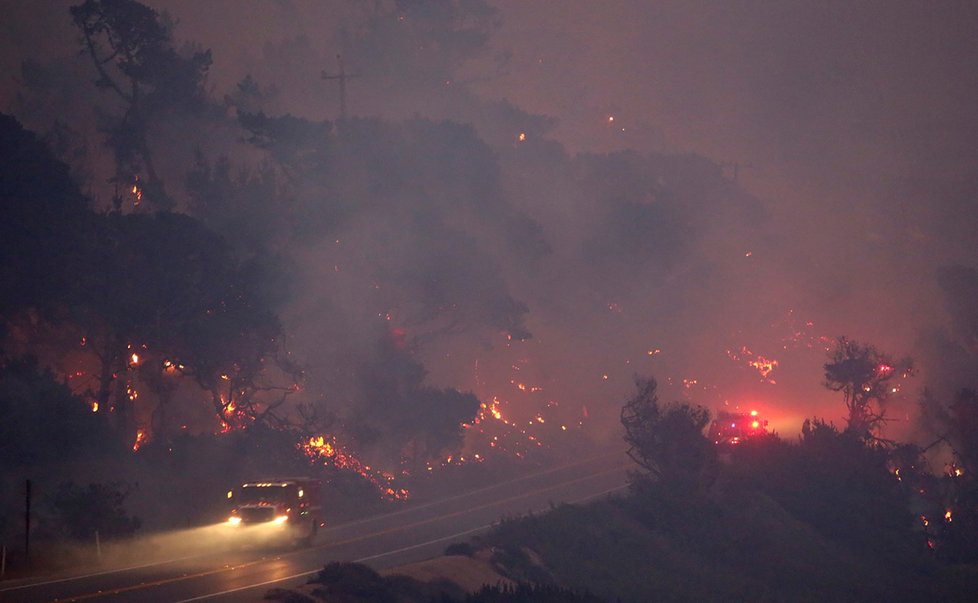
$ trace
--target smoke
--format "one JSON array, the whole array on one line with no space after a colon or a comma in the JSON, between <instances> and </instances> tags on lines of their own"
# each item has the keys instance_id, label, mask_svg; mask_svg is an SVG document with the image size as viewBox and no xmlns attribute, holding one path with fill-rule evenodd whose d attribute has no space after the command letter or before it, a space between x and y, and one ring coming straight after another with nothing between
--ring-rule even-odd
<instances>
[{"instance_id":1,"label":"smoke","mask_svg":"<svg viewBox=\"0 0 978 603\"><path fill-rule=\"evenodd\" d=\"M364 375L401 365L389 356L391 342L404 342L396 358L416 363L409 391L473 392L482 401L498 396L526 419L545 409L570 425L587 418L612 431L636 375L656 375L666 398L687 398L714 408L760 405L780 432L795 433L805 415L842 419L842 402L820 385L828 346L841 334L893 354L935 357L922 336L947 324L937 266L975 262L974 137L978 124L970 103L977 89L974 7L910 3L884 7L871 1L841 5L675 2L579 3L557 13L528 2L455 3L184 2L150 2L177 19L176 36L214 51L208 82L212 99L229 99L222 119L176 121L153 138L168 174L168 191L245 255L261 247L276 258L258 272L287 274L268 295L283 316L289 349L306 367L305 398L354 417L379 397L364 386ZM23 35L9 41L3 56L34 56L38 68L93 105L99 99L64 38L33 47ZM4 90L3 102L43 131L69 107L27 111L30 98L54 98L48 79L38 77ZM23 31L63 31L68 11L60 7L10 12ZM917 391L925 384L948 381L930 361L892 405L903 422L911 421ZM337 53L344 59L347 118L342 120L338 81ZM89 166L91 188L106 198L98 164ZM779 361L767 375L749 364L760 359ZM940 344L960 340L960 319ZM196 168L189 192L179 187Z\"/></svg>"},{"instance_id":2,"label":"smoke","mask_svg":"<svg viewBox=\"0 0 978 603\"><path fill-rule=\"evenodd\" d=\"M931 379L928 383L929 393L927 403L948 406L960 389L978 389L978 318L973 301L978 293L978 270L972 267L954 265L941 268L938 273L938 279L943 295L942 304L947 310L947 322L939 327L921 334L920 346L922 361Z\"/></svg>"}]
</instances>

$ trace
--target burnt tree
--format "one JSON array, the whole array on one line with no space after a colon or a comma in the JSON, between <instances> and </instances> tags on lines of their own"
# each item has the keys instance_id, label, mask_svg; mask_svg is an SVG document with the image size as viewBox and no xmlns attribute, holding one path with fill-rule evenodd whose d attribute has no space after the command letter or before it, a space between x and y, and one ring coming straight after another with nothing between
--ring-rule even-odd
<instances>
[{"instance_id":1,"label":"burnt tree","mask_svg":"<svg viewBox=\"0 0 978 603\"><path fill-rule=\"evenodd\" d=\"M842 392L847 412L847 430L865 438L873 438L885 420L885 411L883 407L890 394L895 392L894 379L911 376L913 369L912 361L908 358L895 363L889 355L879 352L874 346L861 344L840 336L828 363L824 364L825 376L824 386L833 391Z\"/></svg>"}]
</instances>

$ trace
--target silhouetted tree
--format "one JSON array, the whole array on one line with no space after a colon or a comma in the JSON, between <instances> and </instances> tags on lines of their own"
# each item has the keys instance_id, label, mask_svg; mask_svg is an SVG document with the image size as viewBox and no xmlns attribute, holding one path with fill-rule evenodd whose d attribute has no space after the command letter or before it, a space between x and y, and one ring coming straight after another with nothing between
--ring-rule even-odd
<instances>
[{"instance_id":1,"label":"silhouetted tree","mask_svg":"<svg viewBox=\"0 0 978 603\"><path fill-rule=\"evenodd\" d=\"M940 434L941 440L949 446L953 455L953 461L946 466L943 477L928 488L920 488L921 497L935 504L929 511L929 533L937 538L938 552L943 557L953 562L972 563L978 560L978 393L968 388L958 392L950 404L941 404L933 400L928 401L925 407Z\"/></svg>"},{"instance_id":2,"label":"silhouetted tree","mask_svg":"<svg viewBox=\"0 0 978 603\"><path fill-rule=\"evenodd\" d=\"M415 464L436 458L445 451L458 449L462 442L462 423L471 421L479 409L479 400L471 393L450 389L438 389L424 385L425 371L422 365L410 355L410 351L400 346L389 336L378 341L375 358L362 364L358 372L363 403L357 417L355 430L362 443L379 447L393 460L407 459Z\"/></svg>"},{"instance_id":3,"label":"silhouetted tree","mask_svg":"<svg viewBox=\"0 0 978 603\"><path fill-rule=\"evenodd\" d=\"M255 169L239 168L235 174L228 156L222 156L212 163L198 150L193 168L187 178L187 189L190 196L190 212L215 232L225 233L228 243L233 246L239 258L247 258L283 246L290 233L289 215L291 204L278 175L270 162L264 162Z\"/></svg>"},{"instance_id":4,"label":"silhouetted tree","mask_svg":"<svg viewBox=\"0 0 978 603\"><path fill-rule=\"evenodd\" d=\"M656 392L657 384L653 378L636 380L637 394L624 404L621 413L621 421L625 429L625 441L629 444L628 454L645 472L633 476L633 481L648 481L661 484L663 488L686 492L690 492L710 486L716 477L716 449L703 432L710 419L709 411L704 408L682 403L674 403L663 408L659 404Z\"/></svg>"},{"instance_id":5,"label":"silhouetted tree","mask_svg":"<svg viewBox=\"0 0 978 603\"><path fill-rule=\"evenodd\" d=\"M978 478L978 392L970 389L962 389L957 394L948 409L947 422L945 426L946 437L953 449L956 459L968 474Z\"/></svg>"},{"instance_id":6,"label":"silhouetted tree","mask_svg":"<svg viewBox=\"0 0 978 603\"><path fill-rule=\"evenodd\" d=\"M0 358L0 466L7 472L32 465L62 461L77 457L89 457L121 451L110 436L111 430L104 413L93 413L90 405L76 395L63 383L59 383L49 371L42 369L35 358Z\"/></svg>"},{"instance_id":7,"label":"silhouetted tree","mask_svg":"<svg viewBox=\"0 0 978 603\"><path fill-rule=\"evenodd\" d=\"M847 430L866 438L872 437L885 419L885 413L882 407L892 391L894 378L909 376L912 372L912 361L908 358L896 363L889 356L878 351L873 346L860 344L845 337L840 337L828 363L824 364L825 374L825 386L834 391L842 391L847 411Z\"/></svg>"},{"instance_id":8,"label":"silhouetted tree","mask_svg":"<svg viewBox=\"0 0 978 603\"><path fill-rule=\"evenodd\" d=\"M203 82L211 61L210 51L197 51L185 58L173 48L170 26L156 11L134 0L86 0L71 8L72 19L82 34L86 50L98 74L97 87L111 91L123 107L122 115L115 117L104 116L102 128L115 155L116 171L114 179L117 185L132 190L136 205L144 197L157 208L168 209L174 204L167 195L154 163L149 143L150 131L166 113L192 111L201 107L205 98ZM121 197L116 197L116 207L121 207ZM144 170L146 177L141 181L139 176Z\"/></svg>"},{"instance_id":9,"label":"silhouetted tree","mask_svg":"<svg viewBox=\"0 0 978 603\"><path fill-rule=\"evenodd\" d=\"M64 290L71 275L65 259L78 250L78 229L89 219L88 202L71 178L67 166L56 159L46 146L32 133L24 129L16 119L0 113L0 292L0 315L9 319L13 314L30 309L36 310L49 317L64 305Z\"/></svg>"},{"instance_id":10,"label":"silhouetted tree","mask_svg":"<svg viewBox=\"0 0 978 603\"><path fill-rule=\"evenodd\" d=\"M129 417L134 397L125 380L141 374L165 403L172 379L189 376L210 394L216 416L230 425L259 418L295 391L295 377L300 371L281 354L281 328L275 315L254 295L251 277L244 272L223 240L190 216L161 212L153 215L109 213L93 223L86 242L72 260L79 276L72 293L72 319L81 329L88 349L97 356L99 367L96 386L90 394L104 409L113 408L122 433L131 434L136 430ZM278 368L289 374L280 382L269 375Z\"/></svg>"},{"instance_id":11,"label":"silhouetted tree","mask_svg":"<svg viewBox=\"0 0 978 603\"><path fill-rule=\"evenodd\" d=\"M256 113L241 112L238 116L239 123L248 133L246 140L257 147L267 151L277 163L290 170L293 176L300 175L303 168L320 168L325 160L329 136L332 131L332 124L327 121L317 122L287 114L279 116L269 116L260 111Z\"/></svg>"}]
</instances>

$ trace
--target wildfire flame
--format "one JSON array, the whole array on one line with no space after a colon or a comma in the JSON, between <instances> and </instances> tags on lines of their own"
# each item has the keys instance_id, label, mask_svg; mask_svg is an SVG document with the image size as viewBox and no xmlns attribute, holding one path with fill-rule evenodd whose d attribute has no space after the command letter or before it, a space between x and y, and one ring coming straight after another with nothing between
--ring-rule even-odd
<instances>
[{"instance_id":1,"label":"wildfire flame","mask_svg":"<svg viewBox=\"0 0 978 603\"><path fill-rule=\"evenodd\" d=\"M143 193L142 189L139 185L139 180L137 176L131 188L131 192L134 197L134 206L138 207L141 201Z\"/></svg>"},{"instance_id":2,"label":"wildfire flame","mask_svg":"<svg viewBox=\"0 0 978 603\"><path fill-rule=\"evenodd\" d=\"M146 432L142 429L138 429L137 431L135 440L132 449L134 452L138 451L141 446L145 443L147 436Z\"/></svg>"},{"instance_id":3,"label":"wildfire flame","mask_svg":"<svg viewBox=\"0 0 978 603\"><path fill-rule=\"evenodd\" d=\"M529 386L523 383L518 382L514 380L511 380L510 383L514 385L521 391L529 392L530 393L534 393L543 391L543 388L538 386Z\"/></svg>"},{"instance_id":4,"label":"wildfire flame","mask_svg":"<svg viewBox=\"0 0 978 603\"><path fill-rule=\"evenodd\" d=\"M778 367L779 361L775 359L770 359L753 352L746 346L742 346L738 353L731 350L727 350L728 357L736 362L744 361L748 366L756 370L760 376L762 382L776 384L775 380L769 377L774 370Z\"/></svg>"},{"instance_id":5,"label":"wildfire flame","mask_svg":"<svg viewBox=\"0 0 978 603\"><path fill-rule=\"evenodd\" d=\"M340 469L352 471L360 475L379 490L383 496L392 500L406 500L411 495L407 489L397 487L394 483L395 476L388 472L377 470L365 464L338 444L335 437L321 435L311 437L297 446L303 451L310 460Z\"/></svg>"},{"instance_id":6,"label":"wildfire flame","mask_svg":"<svg viewBox=\"0 0 978 603\"><path fill-rule=\"evenodd\" d=\"M466 455L450 455L441 461L441 466L456 465L472 462L484 462L487 452L492 451L497 454L510 455L524 459L532 448L547 448L540 436L544 433L551 436L569 431L568 426L557 419L552 420L545 415L544 409L539 409L528 417L512 418L503 413L507 402L495 396L480 403L479 411L471 422L462 424L462 428L467 430L466 447L469 451ZM512 382L520 391L532 393L542 391L542 387L526 386L513 379ZM552 409L560 406L557 401L551 399L546 402L545 409ZM582 408L582 418L578 424L583 427L587 414L586 408ZM429 464L427 470L432 471L435 465ZM512 369L519 371L520 367L514 365ZM472 453L473 448L478 452Z\"/></svg>"}]
</instances>

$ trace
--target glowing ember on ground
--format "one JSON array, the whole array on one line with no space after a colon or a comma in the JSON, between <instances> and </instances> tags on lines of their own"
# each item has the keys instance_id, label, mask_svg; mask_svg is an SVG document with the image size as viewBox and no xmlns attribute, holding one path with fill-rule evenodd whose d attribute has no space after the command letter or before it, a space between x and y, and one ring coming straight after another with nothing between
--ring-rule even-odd
<instances>
[{"instance_id":1,"label":"glowing ember on ground","mask_svg":"<svg viewBox=\"0 0 978 603\"><path fill-rule=\"evenodd\" d=\"M348 470L358 474L378 489L383 496L392 500L406 500L410 494L408 490L396 487L394 483L395 476L391 473L373 469L342 448L337 442L335 436L321 436L309 437L304 443L298 444L298 448L304 452L311 460L342 470Z\"/></svg>"},{"instance_id":2,"label":"glowing ember on ground","mask_svg":"<svg viewBox=\"0 0 978 603\"><path fill-rule=\"evenodd\" d=\"M131 188L131 192L134 196L134 205L137 206L140 204L142 197L143 193L141 188L139 185L139 180L137 176Z\"/></svg>"},{"instance_id":3,"label":"glowing ember on ground","mask_svg":"<svg viewBox=\"0 0 978 603\"><path fill-rule=\"evenodd\" d=\"M788 330L792 334L782 339L782 348L787 351L792 349L803 348L814 350L818 349L827 352L831 350L835 340L831 337L816 334L814 321L809 320L802 322L796 317L793 310L788 310L788 314L779 326Z\"/></svg>"},{"instance_id":4,"label":"glowing ember on ground","mask_svg":"<svg viewBox=\"0 0 978 603\"><path fill-rule=\"evenodd\" d=\"M760 376L762 382L776 384L775 380L769 377L774 370L778 367L779 361L775 359L770 359L753 352L746 346L742 346L739 352L735 352L731 350L727 350L727 356L736 362L745 362L746 365L756 370Z\"/></svg>"},{"instance_id":5,"label":"glowing ember on ground","mask_svg":"<svg viewBox=\"0 0 978 603\"><path fill-rule=\"evenodd\" d=\"M165 374L170 375L174 375L179 371L183 371L186 367L182 364L176 364L169 360L164 360L162 363L163 370Z\"/></svg>"},{"instance_id":6,"label":"glowing ember on ground","mask_svg":"<svg viewBox=\"0 0 978 603\"><path fill-rule=\"evenodd\" d=\"M509 454L521 459L525 458L530 448L543 448L544 444L541 440L539 431L531 432L530 430L544 430L554 434L568 431L567 426L563 425L550 427L551 424L541 411L529 417L517 420L508 418L504 415L502 408L504 403L496 396L487 402L481 402L479 411L470 423L462 424L462 428L466 430L466 448L470 450L468 456L449 456L441 462L441 466L458 465L468 462L484 462L487 451L495 451L499 454ZM559 406L555 400L549 400L545 408L555 408ZM426 470L433 471L433 466L430 462ZM471 453L472 447L478 451Z\"/></svg>"},{"instance_id":7,"label":"glowing ember on ground","mask_svg":"<svg viewBox=\"0 0 978 603\"><path fill-rule=\"evenodd\" d=\"M134 452L138 451L140 447L144 444L147 438L146 432L142 429L138 429L137 431L135 440L132 449Z\"/></svg>"},{"instance_id":8,"label":"glowing ember on ground","mask_svg":"<svg viewBox=\"0 0 978 603\"><path fill-rule=\"evenodd\" d=\"M527 386L526 384L517 382L515 380L511 380L511 383L517 387L521 391L533 393L543 391L543 388L538 386Z\"/></svg>"}]
</instances>

